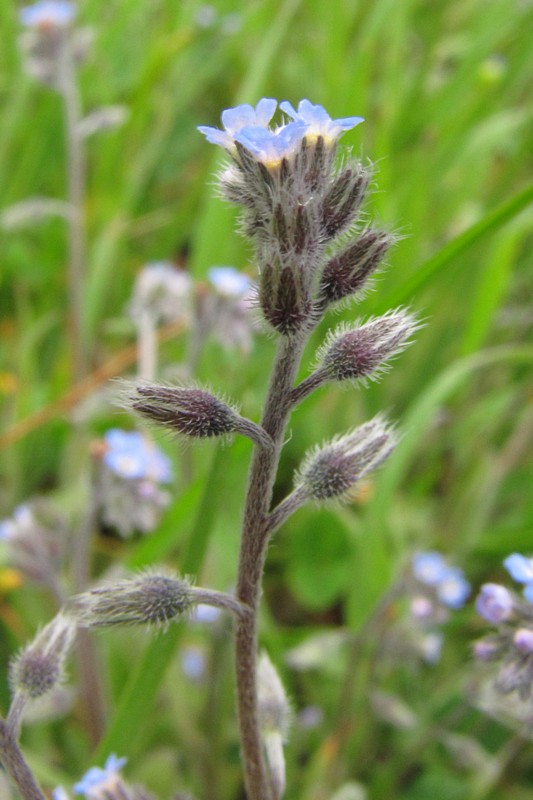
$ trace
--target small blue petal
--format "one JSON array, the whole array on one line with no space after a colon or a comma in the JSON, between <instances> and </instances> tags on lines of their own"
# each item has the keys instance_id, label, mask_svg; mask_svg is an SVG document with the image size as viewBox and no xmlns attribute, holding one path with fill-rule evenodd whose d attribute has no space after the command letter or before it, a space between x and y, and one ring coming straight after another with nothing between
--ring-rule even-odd
<instances>
[{"instance_id":1,"label":"small blue petal","mask_svg":"<svg viewBox=\"0 0 533 800\"><path fill-rule=\"evenodd\" d=\"M444 577L448 569L449 569L443 557L440 553L433 551L415 553L412 559L412 565L413 573L418 580L428 585L437 585Z\"/></svg>"},{"instance_id":2,"label":"small blue petal","mask_svg":"<svg viewBox=\"0 0 533 800\"><path fill-rule=\"evenodd\" d=\"M294 120L300 120L304 122L308 125L308 130L306 135L309 137L316 137L321 136L327 141L336 140L343 131L349 130L365 120L361 117L350 117L333 120L321 105L312 104L309 100L303 99L298 106L297 112L289 101L283 101L280 105L280 109Z\"/></svg>"},{"instance_id":3,"label":"small blue petal","mask_svg":"<svg viewBox=\"0 0 533 800\"><path fill-rule=\"evenodd\" d=\"M506 558L503 563L505 568L514 580L520 583L528 583L533 582L533 559L514 553Z\"/></svg>"},{"instance_id":4,"label":"small blue petal","mask_svg":"<svg viewBox=\"0 0 533 800\"><path fill-rule=\"evenodd\" d=\"M119 758L112 753L107 760L104 768L94 767L89 769L78 783L74 787L75 794L87 794L87 793L103 784L118 773L127 762L127 758Z\"/></svg>"},{"instance_id":5,"label":"small blue petal","mask_svg":"<svg viewBox=\"0 0 533 800\"><path fill-rule=\"evenodd\" d=\"M64 0L42 0L30 6L26 6L21 9L19 15L22 24L28 27L37 28L42 26L59 27L67 27L76 15L76 7L71 3Z\"/></svg>"},{"instance_id":6,"label":"small blue petal","mask_svg":"<svg viewBox=\"0 0 533 800\"><path fill-rule=\"evenodd\" d=\"M526 585L523 591L523 593L524 597L529 601L527 602L533 603L533 582L531 582Z\"/></svg>"},{"instance_id":7,"label":"small blue petal","mask_svg":"<svg viewBox=\"0 0 533 800\"><path fill-rule=\"evenodd\" d=\"M251 284L250 277L230 266L222 267L214 267L208 270L208 279L219 294L229 297L241 297L249 291Z\"/></svg>"},{"instance_id":8,"label":"small blue petal","mask_svg":"<svg viewBox=\"0 0 533 800\"><path fill-rule=\"evenodd\" d=\"M127 480L149 479L159 482L170 482L172 475L171 463L163 453L137 431L123 431L119 429L110 429L104 436L107 447L103 457L104 464L114 473Z\"/></svg>"},{"instance_id":9,"label":"small blue petal","mask_svg":"<svg viewBox=\"0 0 533 800\"><path fill-rule=\"evenodd\" d=\"M465 579L462 571L458 568L448 568L438 584L436 589L437 597L442 603L450 608L455 609L462 608L471 591L469 583Z\"/></svg>"}]
</instances>

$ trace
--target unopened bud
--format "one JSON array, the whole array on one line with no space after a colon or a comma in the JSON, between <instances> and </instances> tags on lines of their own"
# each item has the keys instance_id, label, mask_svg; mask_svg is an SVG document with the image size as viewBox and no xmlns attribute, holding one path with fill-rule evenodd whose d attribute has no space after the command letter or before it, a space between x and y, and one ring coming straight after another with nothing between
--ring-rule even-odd
<instances>
[{"instance_id":1,"label":"unopened bud","mask_svg":"<svg viewBox=\"0 0 533 800\"><path fill-rule=\"evenodd\" d=\"M18 693L32 700L42 697L64 680L64 665L73 641L75 630L75 626L67 617L60 613L44 628L39 632L34 640L12 660L10 667L10 681L13 692Z\"/></svg>"},{"instance_id":2,"label":"unopened bud","mask_svg":"<svg viewBox=\"0 0 533 800\"><path fill-rule=\"evenodd\" d=\"M481 588L476 600L476 610L486 620L494 624L499 624L510 619L513 614L514 602L512 593L505 587L498 584L490 583L485 583Z\"/></svg>"},{"instance_id":3,"label":"unopened bud","mask_svg":"<svg viewBox=\"0 0 533 800\"><path fill-rule=\"evenodd\" d=\"M290 719L290 708L284 688L278 673L267 654L263 651L258 662L258 700L261 730L276 730L284 735L287 731Z\"/></svg>"},{"instance_id":4,"label":"unopened bud","mask_svg":"<svg viewBox=\"0 0 533 800\"><path fill-rule=\"evenodd\" d=\"M529 654L533 652L533 630L529 628L520 628L515 631L513 639L515 645L521 652Z\"/></svg>"},{"instance_id":5,"label":"unopened bud","mask_svg":"<svg viewBox=\"0 0 533 800\"><path fill-rule=\"evenodd\" d=\"M299 266L296 259L286 259L293 262L288 264L284 263L284 259L275 256L262 268L259 292L259 303L266 320L275 330L284 335L289 335L305 327L309 323L312 307L310 292L310 279L305 270Z\"/></svg>"},{"instance_id":6,"label":"unopened bud","mask_svg":"<svg viewBox=\"0 0 533 800\"><path fill-rule=\"evenodd\" d=\"M259 719L274 796L277 800L283 796L285 788L285 762L283 744L290 722L290 708L285 691L276 669L267 654L263 652L259 658L257 675Z\"/></svg>"},{"instance_id":7,"label":"unopened bud","mask_svg":"<svg viewBox=\"0 0 533 800\"><path fill-rule=\"evenodd\" d=\"M319 354L321 370L331 380L343 381L352 379L376 379L386 368L386 362L404 350L410 343L410 337L419 327L414 316L401 308L374 319L359 327L352 328L341 325L327 339Z\"/></svg>"},{"instance_id":8,"label":"unopened bud","mask_svg":"<svg viewBox=\"0 0 533 800\"><path fill-rule=\"evenodd\" d=\"M395 446L397 438L393 428L385 423L380 415L359 427L352 432L336 439L322 447L314 449L305 459L297 476L296 483L311 498L321 501L333 498L340 498L363 476L383 462Z\"/></svg>"},{"instance_id":9,"label":"unopened bud","mask_svg":"<svg viewBox=\"0 0 533 800\"><path fill-rule=\"evenodd\" d=\"M369 229L362 232L358 238L333 256L326 265L322 274L320 285L322 294L326 302L335 302L361 291L365 286L370 276L375 273L389 248L394 241L394 237L382 231Z\"/></svg>"},{"instance_id":10,"label":"unopened bud","mask_svg":"<svg viewBox=\"0 0 533 800\"><path fill-rule=\"evenodd\" d=\"M473 653L475 658L480 661L490 661L499 657L502 653L502 641L494 637L486 637L475 642L473 646Z\"/></svg>"},{"instance_id":11,"label":"unopened bud","mask_svg":"<svg viewBox=\"0 0 533 800\"><path fill-rule=\"evenodd\" d=\"M68 613L81 627L103 627L145 624L166 627L172 621L178 619L189 612L194 604L192 588L187 580L174 576L171 572L161 571L148 571L136 577L120 580L115 583L95 588L72 598L67 609Z\"/></svg>"},{"instance_id":12,"label":"unopened bud","mask_svg":"<svg viewBox=\"0 0 533 800\"><path fill-rule=\"evenodd\" d=\"M369 181L369 174L363 169L361 164L354 164L347 167L336 177L329 191L324 199L322 213L324 234L328 238L334 238L350 227L354 222L364 198Z\"/></svg>"},{"instance_id":13,"label":"unopened bud","mask_svg":"<svg viewBox=\"0 0 533 800\"><path fill-rule=\"evenodd\" d=\"M195 438L208 438L222 436L236 432L246 436L260 446L268 448L273 445L269 436L260 426L241 416L229 405L212 393L197 387L174 387L152 384L134 384L126 383L121 394L121 400L124 405L146 419L162 425L173 432Z\"/></svg>"}]
</instances>

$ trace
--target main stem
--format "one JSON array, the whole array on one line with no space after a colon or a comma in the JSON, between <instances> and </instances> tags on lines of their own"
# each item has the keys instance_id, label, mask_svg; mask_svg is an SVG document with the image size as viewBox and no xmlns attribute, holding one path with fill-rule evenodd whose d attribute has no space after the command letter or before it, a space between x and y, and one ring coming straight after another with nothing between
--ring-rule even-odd
<instances>
[{"instance_id":1,"label":"main stem","mask_svg":"<svg viewBox=\"0 0 533 800\"><path fill-rule=\"evenodd\" d=\"M264 763L258 713L256 665L257 653L257 619L261 590L261 582L269 535L267 523L267 516L271 505L272 493L287 423L291 408L291 391L307 336L301 335L296 337L284 337L280 340L266 399L261 423L274 442L274 449L256 448L250 469L248 487L245 505L237 581L237 598L252 609L252 613L247 617L238 621L236 632L236 677L241 746L248 800L273 800L273 794Z\"/></svg>"},{"instance_id":2,"label":"main stem","mask_svg":"<svg viewBox=\"0 0 533 800\"><path fill-rule=\"evenodd\" d=\"M0 719L0 761L8 774L12 782L17 788L20 795L23 800L46 800L45 796L38 786L31 770L24 758L16 740L13 732L4 719Z\"/></svg>"}]
</instances>

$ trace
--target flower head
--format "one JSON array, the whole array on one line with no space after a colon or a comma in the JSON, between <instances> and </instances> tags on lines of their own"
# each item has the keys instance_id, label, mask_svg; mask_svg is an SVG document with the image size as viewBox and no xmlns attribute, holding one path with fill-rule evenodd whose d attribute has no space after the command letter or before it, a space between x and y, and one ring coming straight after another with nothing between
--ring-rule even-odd
<instances>
[{"instance_id":1,"label":"flower head","mask_svg":"<svg viewBox=\"0 0 533 800\"><path fill-rule=\"evenodd\" d=\"M224 130L208 126L198 126L198 130L205 135L208 141L231 151L235 149L235 138L243 128L260 127L266 129L275 112L278 103L275 99L262 98L255 108L248 104L243 104L223 111L221 117Z\"/></svg>"},{"instance_id":2,"label":"flower head","mask_svg":"<svg viewBox=\"0 0 533 800\"><path fill-rule=\"evenodd\" d=\"M436 590L438 599L446 606L453 609L457 609L462 608L471 591L470 586L461 569L449 567L447 568L437 586Z\"/></svg>"},{"instance_id":3,"label":"flower head","mask_svg":"<svg viewBox=\"0 0 533 800\"><path fill-rule=\"evenodd\" d=\"M170 482L172 477L170 460L145 437L136 431L125 431L118 429L110 429L104 436L107 447L103 457L104 464L115 474L127 480L147 479L164 483Z\"/></svg>"},{"instance_id":4,"label":"flower head","mask_svg":"<svg viewBox=\"0 0 533 800\"><path fill-rule=\"evenodd\" d=\"M20 11L20 19L23 25L30 28L39 29L56 29L68 27L76 15L76 8L73 3L62 0L40 0L36 4L23 7Z\"/></svg>"},{"instance_id":5,"label":"flower head","mask_svg":"<svg viewBox=\"0 0 533 800\"><path fill-rule=\"evenodd\" d=\"M74 789L75 794L82 795L88 800L101 800L108 797L115 798L115 791L122 780L119 771L126 763L127 759L123 758L119 758L112 753L108 758L103 769L98 767L93 767L88 770L79 782L75 784Z\"/></svg>"},{"instance_id":6,"label":"flower head","mask_svg":"<svg viewBox=\"0 0 533 800\"><path fill-rule=\"evenodd\" d=\"M233 138L251 152L256 160L271 168L277 167L283 159L290 158L296 151L301 143L306 131L307 126L302 122L298 121L283 126L275 130L265 128L257 126L246 126Z\"/></svg>"},{"instance_id":7,"label":"flower head","mask_svg":"<svg viewBox=\"0 0 533 800\"><path fill-rule=\"evenodd\" d=\"M412 559L412 567L415 577L424 584L432 586L437 585L442 581L446 574L448 567L444 558L441 554L435 551L427 551L415 553Z\"/></svg>"},{"instance_id":8,"label":"flower head","mask_svg":"<svg viewBox=\"0 0 533 800\"><path fill-rule=\"evenodd\" d=\"M189 274L174 267L172 263L164 261L149 262L141 269L136 278L133 296L129 311L136 322L141 320L143 313L148 313L158 321L188 321L191 315L191 309L194 284Z\"/></svg>"},{"instance_id":9,"label":"flower head","mask_svg":"<svg viewBox=\"0 0 533 800\"><path fill-rule=\"evenodd\" d=\"M303 99L299 103L297 112L289 101L280 102L280 109L295 121L305 124L307 128L305 134L307 140L316 140L319 136L325 141L326 145L330 145L336 141L343 132L351 129L365 120L361 117L355 117L341 118L333 120L321 105L313 104L308 99Z\"/></svg>"},{"instance_id":10,"label":"flower head","mask_svg":"<svg viewBox=\"0 0 533 800\"><path fill-rule=\"evenodd\" d=\"M209 281L219 295L224 297L237 298L243 297L249 292L252 285L250 279L246 274L241 272L230 266L215 266L208 270L207 276Z\"/></svg>"}]
</instances>

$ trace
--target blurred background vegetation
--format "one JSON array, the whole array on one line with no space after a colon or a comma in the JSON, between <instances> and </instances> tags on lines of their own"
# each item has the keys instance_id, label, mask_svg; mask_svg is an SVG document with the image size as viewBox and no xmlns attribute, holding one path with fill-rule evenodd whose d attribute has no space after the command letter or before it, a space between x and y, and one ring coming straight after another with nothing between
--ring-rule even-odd
<instances>
[{"instance_id":1,"label":"blurred background vegetation","mask_svg":"<svg viewBox=\"0 0 533 800\"><path fill-rule=\"evenodd\" d=\"M130 113L124 125L89 138L86 203L88 274L84 288L83 340L90 355L92 379L72 395L66 325L66 240L64 219L48 218L22 228L3 227L0 240L0 511L7 518L16 504L45 493L72 512L83 492L83 467L74 469L72 412L102 386L102 367L118 356L117 375L132 372L134 331L124 315L136 274L145 262L168 258L202 281L210 265L231 264L254 275L248 247L235 231L235 214L215 196L213 181L220 157L195 129L198 124L218 125L221 110L241 102L256 103L262 96L321 103L334 118L360 114L367 121L344 136L341 144L374 165L374 189L366 208L367 217L402 236L373 292L356 308L344 309L335 321L379 313L398 305L410 306L426 321L415 342L380 383L359 391L321 390L295 412L276 491L283 495L306 448L383 410L398 420L404 437L393 458L347 509L299 512L277 536L268 557L262 640L281 670L296 710L319 706L323 721L313 730L296 729L288 744L289 799L321 800L349 779L361 782L371 799L526 798L531 784L531 744L469 703L470 642L482 629L470 604L449 622L441 663L417 668L379 657L380 626L371 624L378 600L414 549L438 549L463 568L473 586L501 576L501 561L510 551L533 552L532 444L533 440L533 272L531 262L531 67L533 8L529 0L359 0L214 1L208 5L192 0L82 0L77 21L94 31L93 51L79 75L85 113L104 105L124 104ZM112 751L130 757L130 774L164 797L181 786L209 800L241 797L228 633L173 631L155 646L142 634L100 637L109 682L110 728L97 756L92 754L79 716L36 725L25 732L25 748L36 771L50 785L73 782L94 760ZM97 538L97 569L115 559L137 566L163 560L175 565L194 564L199 582L225 590L234 580L240 516L250 445L237 440L230 448L207 444L194 453L195 479L175 499L160 528L149 538L123 543ZM59 96L30 79L22 68L18 3L0 3L3 38L0 66L0 212L35 195L64 199L66 182L63 113ZM258 418L273 349L273 340L260 335L247 359L210 342L198 366L197 377L241 402L247 415ZM11 585L6 569L0 575L1 662L6 665L9 654L54 612L36 587ZM329 630L363 630L355 668L344 650L317 645L322 657L307 672L292 672L283 660L288 649L319 633ZM174 654L189 638L210 657L211 680L191 688ZM371 688L391 692L410 707L418 720L414 728L403 729L370 707ZM129 424L111 408L74 439L78 449L111 425ZM161 345L164 365L184 359L186 335L178 335ZM351 722L347 733L341 699L349 682ZM185 562L199 536L201 560ZM167 453L180 465L172 442L161 442ZM221 760L206 776L202 763ZM8 687L3 681L0 696L5 709ZM315 350L326 331L314 335Z\"/></svg>"}]
</instances>

